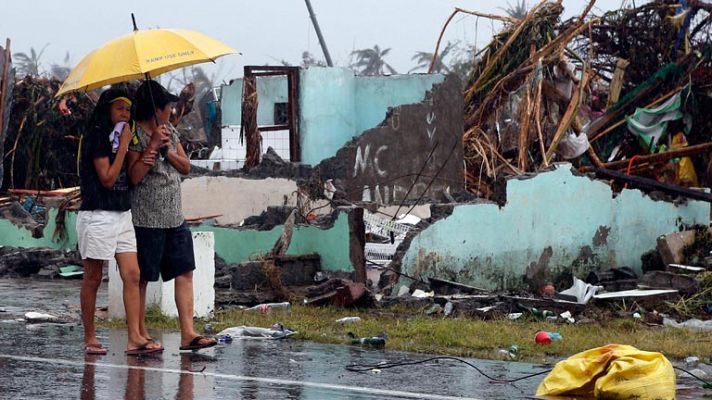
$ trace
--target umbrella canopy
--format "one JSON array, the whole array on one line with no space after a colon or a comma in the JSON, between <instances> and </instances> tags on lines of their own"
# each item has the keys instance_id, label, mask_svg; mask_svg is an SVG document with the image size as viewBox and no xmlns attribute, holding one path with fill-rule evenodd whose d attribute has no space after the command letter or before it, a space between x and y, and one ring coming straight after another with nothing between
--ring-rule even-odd
<instances>
[{"instance_id":1,"label":"umbrella canopy","mask_svg":"<svg viewBox=\"0 0 712 400\"><path fill-rule=\"evenodd\" d=\"M223 55L237 53L236 50L216 40L197 32L179 29L153 29L151 30L137 30L113 40L94 50L84 57L70 73L58 92L57 96L76 90L92 90L106 85L144 78L148 76L154 77L165 72L190 65L211 61Z\"/></svg>"}]
</instances>

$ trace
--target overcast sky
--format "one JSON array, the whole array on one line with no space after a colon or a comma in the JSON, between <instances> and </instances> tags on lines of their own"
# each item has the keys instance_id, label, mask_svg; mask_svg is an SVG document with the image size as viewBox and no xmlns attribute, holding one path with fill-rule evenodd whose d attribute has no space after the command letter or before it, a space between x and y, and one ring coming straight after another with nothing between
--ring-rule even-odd
<instances>
[{"instance_id":1,"label":"overcast sky","mask_svg":"<svg viewBox=\"0 0 712 400\"><path fill-rule=\"evenodd\" d=\"M323 59L304 0L212 0L208 1L124 0L115 1L91 0L55 0L15 1L4 0L2 6L0 40L12 39L12 52L28 52L32 46L38 51L47 45L40 61L45 70L53 63L62 63L66 52L70 54L69 65L73 66L92 49L131 30L130 12L136 13L138 28L181 28L195 30L214 37L239 50L242 54L223 57L211 71L220 80L241 77L243 65L279 64L282 59L297 65L301 60L301 53L306 50ZM411 59L416 51L432 52L443 24L455 7L504 15L499 6L506 5L506 1L490 0L311 0L333 60L337 65L348 66L352 50L376 46L393 49L386 59L399 73L405 73L416 65ZM485 45L499 26L488 20L460 14L451 23L444 39ZM583 0L564 0L565 18L579 14L588 2ZM594 11L599 14L606 10L619 8L625 0L598 0ZM529 5L535 4L535 0L528 0Z\"/></svg>"}]
</instances>

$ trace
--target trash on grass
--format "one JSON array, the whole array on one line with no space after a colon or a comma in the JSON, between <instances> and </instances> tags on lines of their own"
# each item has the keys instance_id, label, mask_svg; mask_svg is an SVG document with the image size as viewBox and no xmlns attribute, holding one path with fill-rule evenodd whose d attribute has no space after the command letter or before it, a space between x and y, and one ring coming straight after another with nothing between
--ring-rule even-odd
<instances>
[{"instance_id":1,"label":"trash on grass","mask_svg":"<svg viewBox=\"0 0 712 400\"><path fill-rule=\"evenodd\" d=\"M564 340L560 333L554 332L538 331L535 336L535 342L538 344L549 344L555 341L560 341Z\"/></svg>"},{"instance_id":2,"label":"trash on grass","mask_svg":"<svg viewBox=\"0 0 712 400\"><path fill-rule=\"evenodd\" d=\"M224 337L222 338L228 337L231 339L284 339L297 333L299 333L279 324L275 324L269 328L243 326L227 328L223 330L216 335L219 338Z\"/></svg>"},{"instance_id":3,"label":"trash on grass","mask_svg":"<svg viewBox=\"0 0 712 400\"><path fill-rule=\"evenodd\" d=\"M667 318L663 318L663 325L678 328L685 328L694 330L707 331L712 331L712 320L703 321L698 319L692 319L678 323L677 321Z\"/></svg>"},{"instance_id":4,"label":"trash on grass","mask_svg":"<svg viewBox=\"0 0 712 400\"><path fill-rule=\"evenodd\" d=\"M573 286L559 293L558 293L557 297L564 299L575 299L576 302L580 304L584 304L588 303L591 298L595 295L597 291L602 289L604 287L589 284L580 279L574 277L574 281Z\"/></svg>"},{"instance_id":5,"label":"trash on grass","mask_svg":"<svg viewBox=\"0 0 712 400\"><path fill-rule=\"evenodd\" d=\"M338 319L334 322L341 324L353 323L361 321L361 318L356 316L352 316L354 317L346 317Z\"/></svg>"},{"instance_id":6,"label":"trash on grass","mask_svg":"<svg viewBox=\"0 0 712 400\"><path fill-rule=\"evenodd\" d=\"M376 336L366 337L360 337L360 338L353 333L348 331L347 335L351 341L351 344L357 345L361 345L366 347L370 347L379 348L385 347L387 337L385 333L382 333Z\"/></svg>"},{"instance_id":7,"label":"trash on grass","mask_svg":"<svg viewBox=\"0 0 712 400\"><path fill-rule=\"evenodd\" d=\"M255 306L245 309L245 311L258 311L261 313L265 314L273 310L289 310L291 306L289 302L282 302L280 303L267 303L259 304Z\"/></svg>"},{"instance_id":8,"label":"trash on grass","mask_svg":"<svg viewBox=\"0 0 712 400\"><path fill-rule=\"evenodd\" d=\"M572 395L595 398L640 398L675 399L676 379L672 365L661 353L641 351L632 346L612 344L607 346L586 350L558 363L541 383L536 392L536 396L561 396Z\"/></svg>"}]
</instances>

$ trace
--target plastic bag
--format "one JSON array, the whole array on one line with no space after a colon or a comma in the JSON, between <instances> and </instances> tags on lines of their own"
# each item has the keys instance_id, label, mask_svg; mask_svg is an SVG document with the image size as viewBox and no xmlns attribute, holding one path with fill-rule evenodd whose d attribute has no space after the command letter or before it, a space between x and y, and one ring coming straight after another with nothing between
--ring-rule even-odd
<instances>
[{"instance_id":1,"label":"plastic bag","mask_svg":"<svg viewBox=\"0 0 712 400\"><path fill-rule=\"evenodd\" d=\"M641 351L633 346L612 344L579 353L559 363L540 384L537 390L536 396L550 396L561 395L616 399L675 399L676 377L672 365L661 353Z\"/></svg>"}]
</instances>

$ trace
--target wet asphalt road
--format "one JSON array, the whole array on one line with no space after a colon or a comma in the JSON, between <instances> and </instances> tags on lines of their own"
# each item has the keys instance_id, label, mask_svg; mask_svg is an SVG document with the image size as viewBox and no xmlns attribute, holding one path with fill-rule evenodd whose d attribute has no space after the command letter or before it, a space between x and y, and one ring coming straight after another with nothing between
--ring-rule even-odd
<instances>
[{"instance_id":1,"label":"wet asphalt road","mask_svg":"<svg viewBox=\"0 0 712 400\"><path fill-rule=\"evenodd\" d=\"M167 348L161 356L128 357L123 354L126 342L125 330L99 330L99 340L110 350L107 356L84 356L81 348L82 328L77 324L27 324L15 320L28 311L40 311L63 315L77 314L79 281L56 281L0 280L0 399L298 399L303 400L326 399L446 399L450 398L513 399L532 398L541 377L520 381L517 385L495 384L466 365L449 361L386 369L378 373L359 373L347 371L345 365L401 360L422 360L426 355L367 349L351 346L328 345L292 340L238 340L196 353L178 353L179 335L175 332L152 332ZM534 372L542 371L542 367L530 364L466 359L494 377L502 379L512 379ZM101 291L97 305L107 304L106 293Z\"/></svg>"}]
</instances>

